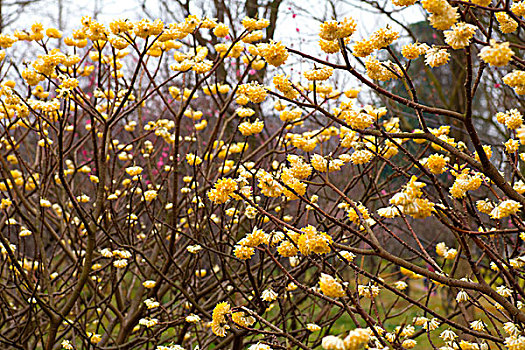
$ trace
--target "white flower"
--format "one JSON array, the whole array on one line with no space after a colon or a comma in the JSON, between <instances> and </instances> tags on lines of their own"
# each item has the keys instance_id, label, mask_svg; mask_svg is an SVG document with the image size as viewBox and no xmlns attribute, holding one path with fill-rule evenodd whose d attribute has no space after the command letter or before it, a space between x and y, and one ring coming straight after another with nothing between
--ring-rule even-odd
<instances>
[{"instance_id":1,"label":"white flower","mask_svg":"<svg viewBox=\"0 0 525 350\"><path fill-rule=\"evenodd\" d=\"M189 252L193 254L195 254L199 252L202 248L200 245L191 245L186 248L188 252Z\"/></svg>"},{"instance_id":2,"label":"white flower","mask_svg":"<svg viewBox=\"0 0 525 350\"><path fill-rule=\"evenodd\" d=\"M470 327L474 330L479 331L483 331L485 330L485 326L483 322L480 320L476 320L470 323Z\"/></svg>"},{"instance_id":3,"label":"white flower","mask_svg":"<svg viewBox=\"0 0 525 350\"><path fill-rule=\"evenodd\" d=\"M447 329L440 334L440 338L445 342L454 341L457 336L452 330L448 329Z\"/></svg>"},{"instance_id":4,"label":"white flower","mask_svg":"<svg viewBox=\"0 0 525 350\"><path fill-rule=\"evenodd\" d=\"M468 300L469 298L468 294L463 290L459 291L456 297L456 300L458 303L463 302Z\"/></svg>"},{"instance_id":5,"label":"white flower","mask_svg":"<svg viewBox=\"0 0 525 350\"><path fill-rule=\"evenodd\" d=\"M359 296L363 296L370 299L377 297L379 295L380 289L378 286L372 285L358 285L358 292Z\"/></svg>"},{"instance_id":6,"label":"white flower","mask_svg":"<svg viewBox=\"0 0 525 350\"><path fill-rule=\"evenodd\" d=\"M417 341L412 339L405 339L402 343L402 347L406 349L412 349L417 345Z\"/></svg>"},{"instance_id":7,"label":"white flower","mask_svg":"<svg viewBox=\"0 0 525 350\"><path fill-rule=\"evenodd\" d=\"M148 328L150 328L158 324L158 319L154 318L152 318L146 317L148 318L143 318L139 320L139 324Z\"/></svg>"},{"instance_id":8,"label":"white flower","mask_svg":"<svg viewBox=\"0 0 525 350\"><path fill-rule=\"evenodd\" d=\"M432 331L438 328L440 324L439 320L435 318L432 318L430 321L426 322L423 326L423 328L427 330Z\"/></svg>"},{"instance_id":9,"label":"white flower","mask_svg":"<svg viewBox=\"0 0 525 350\"><path fill-rule=\"evenodd\" d=\"M201 318L199 316L194 314L189 314L191 315L186 316L185 320L189 323L197 323L201 321Z\"/></svg>"},{"instance_id":10,"label":"white flower","mask_svg":"<svg viewBox=\"0 0 525 350\"><path fill-rule=\"evenodd\" d=\"M68 340L63 340L61 344L62 348L66 350L70 350L74 349L74 348L70 341Z\"/></svg>"},{"instance_id":11,"label":"white flower","mask_svg":"<svg viewBox=\"0 0 525 350\"><path fill-rule=\"evenodd\" d=\"M277 299L278 295L278 294L271 289L267 289L263 291L261 295L261 299L268 302L271 302Z\"/></svg>"},{"instance_id":12,"label":"white flower","mask_svg":"<svg viewBox=\"0 0 525 350\"><path fill-rule=\"evenodd\" d=\"M504 297L510 297L512 295L512 291L510 289L503 285L496 287L496 289L497 293Z\"/></svg>"},{"instance_id":13,"label":"white flower","mask_svg":"<svg viewBox=\"0 0 525 350\"><path fill-rule=\"evenodd\" d=\"M100 334L93 333L89 332L87 332L87 335L89 339L90 337L90 342L94 344L96 344L100 342L102 338Z\"/></svg>"},{"instance_id":14,"label":"white flower","mask_svg":"<svg viewBox=\"0 0 525 350\"><path fill-rule=\"evenodd\" d=\"M42 198L40 200L40 206L43 207L51 207L52 203L49 200Z\"/></svg>"},{"instance_id":15,"label":"white flower","mask_svg":"<svg viewBox=\"0 0 525 350\"><path fill-rule=\"evenodd\" d=\"M506 322L503 326L504 331L511 336L516 336L520 334L521 332L517 326L514 323L510 322Z\"/></svg>"},{"instance_id":16,"label":"white flower","mask_svg":"<svg viewBox=\"0 0 525 350\"><path fill-rule=\"evenodd\" d=\"M124 268L128 265L128 261L125 259L118 259L113 262L113 266L120 269L120 268Z\"/></svg>"},{"instance_id":17,"label":"white flower","mask_svg":"<svg viewBox=\"0 0 525 350\"><path fill-rule=\"evenodd\" d=\"M271 350L273 349L269 346L265 344L259 342L255 344L250 346L248 349L249 350Z\"/></svg>"},{"instance_id":18,"label":"white flower","mask_svg":"<svg viewBox=\"0 0 525 350\"><path fill-rule=\"evenodd\" d=\"M412 336L415 332L415 327L411 325L407 325L402 328L401 332L399 332L399 335L403 337L408 337ZM398 331L397 327L396 330L397 331Z\"/></svg>"},{"instance_id":19,"label":"white flower","mask_svg":"<svg viewBox=\"0 0 525 350\"><path fill-rule=\"evenodd\" d=\"M144 197L147 202L150 202L156 198L158 194L157 195L157 191L153 190L149 190L144 192Z\"/></svg>"},{"instance_id":20,"label":"white flower","mask_svg":"<svg viewBox=\"0 0 525 350\"><path fill-rule=\"evenodd\" d=\"M156 350L185 350L182 346L178 345L172 345L168 346L157 346Z\"/></svg>"},{"instance_id":21,"label":"white flower","mask_svg":"<svg viewBox=\"0 0 525 350\"><path fill-rule=\"evenodd\" d=\"M401 291L405 290L408 286L409 285L405 282L403 281L398 281L394 283L394 288L395 288Z\"/></svg>"},{"instance_id":22,"label":"white flower","mask_svg":"<svg viewBox=\"0 0 525 350\"><path fill-rule=\"evenodd\" d=\"M113 254L111 250L107 248L105 248L101 250L100 253L103 257L108 258L112 258L113 256Z\"/></svg>"},{"instance_id":23,"label":"white flower","mask_svg":"<svg viewBox=\"0 0 525 350\"><path fill-rule=\"evenodd\" d=\"M315 332L321 330L321 327L318 325L314 323L308 323L307 325L307 329L312 332Z\"/></svg>"},{"instance_id":24,"label":"white flower","mask_svg":"<svg viewBox=\"0 0 525 350\"><path fill-rule=\"evenodd\" d=\"M126 173L128 173L128 175L133 176L140 175L142 173L143 169L142 167L137 166L133 166L125 169Z\"/></svg>"},{"instance_id":25,"label":"white flower","mask_svg":"<svg viewBox=\"0 0 525 350\"><path fill-rule=\"evenodd\" d=\"M160 303L154 299L150 298L151 299L146 299L144 302L146 305L148 309L152 309L156 308L160 306Z\"/></svg>"},{"instance_id":26,"label":"white flower","mask_svg":"<svg viewBox=\"0 0 525 350\"><path fill-rule=\"evenodd\" d=\"M149 289L154 288L156 286L156 282L152 280L146 280L148 281L144 281L142 285L143 285L144 288Z\"/></svg>"},{"instance_id":27,"label":"white flower","mask_svg":"<svg viewBox=\"0 0 525 350\"><path fill-rule=\"evenodd\" d=\"M342 339L335 336L330 335L328 336L323 337L322 341L322 345L323 349L328 350L345 350L345 345L343 340Z\"/></svg>"},{"instance_id":28,"label":"white flower","mask_svg":"<svg viewBox=\"0 0 525 350\"><path fill-rule=\"evenodd\" d=\"M356 256L356 255L352 253L345 250L346 251L340 251L340 255L346 260L349 262L352 262Z\"/></svg>"},{"instance_id":29,"label":"white flower","mask_svg":"<svg viewBox=\"0 0 525 350\"><path fill-rule=\"evenodd\" d=\"M379 216L389 218L393 218L400 215L399 211L396 207L390 206L388 207L386 207L378 209L377 212Z\"/></svg>"},{"instance_id":30,"label":"white flower","mask_svg":"<svg viewBox=\"0 0 525 350\"><path fill-rule=\"evenodd\" d=\"M422 326L426 324L429 320L428 318L420 316L416 317L414 317L413 320L414 325L418 326Z\"/></svg>"}]
</instances>

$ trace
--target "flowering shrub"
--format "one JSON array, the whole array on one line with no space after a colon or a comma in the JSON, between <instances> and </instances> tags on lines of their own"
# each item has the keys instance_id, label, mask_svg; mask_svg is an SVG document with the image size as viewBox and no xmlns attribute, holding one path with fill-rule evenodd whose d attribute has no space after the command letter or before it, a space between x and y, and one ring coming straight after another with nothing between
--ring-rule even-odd
<instances>
[{"instance_id":1,"label":"flowering shrub","mask_svg":"<svg viewBox=\"0 0 525 350\"><path fill-rule=\"evenodd\" d=\"M9 348L120 349L277 349L321 347L328 350L373 349L525 349L523 298L525 179L523 173L525 131L522 112L525 92L524 27L525 3L447 0L394 1L395 6L422 6L442 44L410 41L389 25L364 38L356 34L357 19L347 17L321 23L318 48L328 55L326 59L291 48L286 42L264 40L268 19L245 18L238 23L224 24L213 19L190 16L181 22L115 20L107 25L85 16L70 35L38 24L1 36L1 169L0 342ZM420 99L421 85L415 84L421 72L457 62L461 64L464 104L460 111ZM503 129L504 139L485 139L472 108L482 99L478 89L487 72L503 72L503 85L516 107L490 116L494 128ZM40 52L18 66L7 61L11 53L28 47ZM211 40L209 47L196 45L196 36ZM342 86L341 77L353 77L354 86ZM380 98L360 98L361 91L373 92ZM301 74L289 68L299 62L305 69ZM257 80L262 69L268 70L267 81Z\"/></svg>"}]
</instances>

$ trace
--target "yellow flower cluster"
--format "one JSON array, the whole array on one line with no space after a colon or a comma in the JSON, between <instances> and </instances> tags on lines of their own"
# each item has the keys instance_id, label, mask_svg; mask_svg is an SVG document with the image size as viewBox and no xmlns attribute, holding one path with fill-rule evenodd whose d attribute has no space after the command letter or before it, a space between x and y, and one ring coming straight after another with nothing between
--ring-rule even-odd
<instances>
[{"instance_id":1,"label":"yellow flower cluster","mask_svg":"<svg viewBox=\"0 0 525 350\"><path fill-rule=\"evenodd\" d=\"M507 74L503 78L504 83L508 85L513 88L517 95L525 95L525 71L519 70L513 70L512 72Z\"/></svg>"},{"instance_id":2,"label":"yellow flower cluster","mask_svg":"<svg viewBox=\"0 0 525 350\"><path fill-rule=\"evenodd\" d=\"M344 341L340 338L336 336L330 335L323 337L322 342L322 348L325 350L345 350Z\"/></svg>"},{"instance_id":3,"label":"yellow flower cluster","mask_svg":"<svg viewBox=\"0 0 525 350\"><path fill-rule=\"evenodd\" d=\"M501 202L490 212L490 217L494 219L501 219L515 214L521 210L519 209L523 206L521 204L513 200L505 200Z\"/></svg>"},{"instance_id":4,"label":"yellow flower cluster","mask_svg":"<svg viewBox=\"0 0 525 350\"><path fill-rule=\"evenodd\" d=\"M40 184L40 175L37 173L33 174L29 174L25 180L21 171L17 170L12 170L10 173L14 181L14 185L19 186L17 187L25 188L26 191L30 191L35 190L36 186ZM12 189L13 185L12 180L8 178L1 182L0 183L0 191L7 191L7 188ZM49 201L49 207L52 205ZM42 201L39 202L42 204Z\"/></svg>"},{"instance_id":5,"label":"yellow flower cluster","mask_svg":"<svg viewBox=\"0 0 525 350\"><path fill-rule=\"evenodd\" d=\"M226 337L226 330L230 328L227 324L226 316L231 314L231 305L227 302L219 302L215 307L212 313L211 329L214 334L220 337Z\"/></svg>"},{"instance_id":6,"label":"yellow flower cluster","mask_svg":"<svg viewBox=\"0 0 525 350\"><path fill-rule=\"evenodd\" d=\"M297 243L299 250L302 254L306 256L312 253L320 254L324 254L329 253L331 249L329 245L332 243L332 239L329 235L324 232L318 232L316 228L311 225L309 225L301 229L302 234L298 237Z\"/></svg>"},{"instance_id":7,"label":"yellow flower cluster","mask_svg":"<svg viewBox=\"0 0 525 350\"><path fill-rule=\"evenodd\" d=\"M335 278L322 272L319 281L319 285L322 293L329 297L336 298L345 296L346 294L341 283L337 282Z\"/></svg>"},{"instance_id":8,"label":"yellow flower cluster","mask_svg":"<svg viewBox=\"0 0 525 350\"><path fill-rule=\"evenodd\" d=\"M236 257L242 260L250 259L255 252L255 247L259 246L262 243L268 240L266 233L262 230L254 228L254 230L239 241L235 247L234 254Z\"/></svg>"},{"instance_id":9,"label":"yellow flower cluster","mask_svg":"<svg viewBox=\"0 0 525 350\"><path fill-rule=\"evenodd\" d=\"M377 297L379 295L380 289L378 286L370 283L367 285L358 285L357 291L359 296L364 297L369 299L373 299Z\"/></svg>"},{"instance_id":10,"label":"yellow flower cluster","mask_svg":"<svg viewBox=\"0 0 525 350\"><path fill-rule=\"evenodd\" d=\"M369 341L372 334L372 330L368 328L357 328L349 332L349 333L344 340L344 350L357 350Z\"/></svg>"},{"instance_id":11,"label":"yellow flower cluster","mask_svg":"<svg viewBox=\"0 0 525 350\"><path fill-rule=\"evenodd\" d=\"M434 210L434 204L427 199L421 198L423 193L420 189L427 185L421 182L418 182L416 177L413 175L403 191L395 194L390 200L390 203L398 209L404 214L409 215L415 218L425 218L431 215ZM379 215L387 217L393 217L399 215L399 212L393 208L388 208L390 209L378 211Z\"/></svg>"},{"instance_id":12,"label":"yellow flower cluster","mask_svg":"<svg viewBox=\"0 0 525 350\"><path fill-rule=\"evenodd\" d=\"M182 114L186 117L194 120L198 120L202 118L203 114L203 112L201 111L196 111L190 108L189 108Z\"/></svg>"},{"instance_id":13,"label":"yellow flower cluster","mask_svg":"<svg viewBox=\"0 0 525 350\"><path fill-rule=\"evenodd\" d=\"M16 41L17 43L17 38L15 37L13 37L7 34L0 34L0 47L3 48L8 48L12 46Z\"/></svg>"},{"instance_id":14,"label":"yellow flower cluster","mask_svg":"<svg viewBox=\"0 0 525 350\"><path fill-rule=\"evenodd\" d=\"M306 79L312 81L323 81L328 79L332 76L333 72L333 68L331 67L326 66L322 68L317 68L310 70L308 70L303 73Z\"/></svg>"},{"instance_id":15,"label":"yellow flower cluster","mask_svg":"<svg viewBox=\"0 0 525 350\"><path fill-rule=\"evenodd\" d=\"M322 342L322 348L326 350L357 350L361 348L364 344L368 343L371 338L372 334L372 330L368 328L357 328L349 332L349 333L344 339L344 340L338 337L330 335L323 337Z\"/></svg>"},{"instance_id":16,"label":"yellow flower cluster","mask_svg":"<svg viewBox=\"0 0 525 350\"><path fill-rule=\"evenodd\" d=\"M401 52L404 57L410 60L416 59L417 58L421 55L425 54L427 50L431 49L430 48L427 44L421 43L410 43L412 44L407 44L403 46Z\"/></svg>"},{"instance_id":17,"label":"yellow flower cluster","mask_svg":"<svg viewBox=\"0 0 525 350\"><path fill-rule=\"evenodd\" d=\"M457 8L453 7L445 0L422 0L421 3L425 10L432 14L428 18L428 19L433 27L438 30L444 30L448 29L455 24L459 16Z\"/></svg>"},{"instance_id":18,"label":"yellow flower cluster","mask_svg":"<svg viewBox=\"0 0 525 350\"><path fill-rule=\"evenodd\" d=\"M256 119L254 122L250 122L246 121L239 124L238 128L242 135L245 136L249 136L260 133L263 130L264 126L264 122L259 120L260 119Z\"/></svg>"},{"instance_id":19,"label":"yellow flower cluster","mask_svg":"<svg viewBox=\"0 0 525 350\"><path fill-rule=\"evenodd\" d=\"M218 84L211 85L210 87L206 86L202 88L203 92L207 95L213 95L218 93L225 94L229 92L230 91L230 87L228 85L224 84L216 83Z\"/></svg>"},{"instance_id":20,"label":"yellow flower cluster","mask_svg":"<svg viewBox=\"0 0 525 350\"><path fill-rule=\"evenodd\" d=\"M509 47L509 42L498 43L493 39L490 40L490 45L482 48L478 56L486 63L495 66L499 67L507 65L511 59L515 52Z\"/></svg>"},{"instance_id":21,"label":"yellow flower cluster","mask_svg":"<svg viewBox=\"0 0 525 350\"><path fill-rule=\"evenodd\" d=\"M258 186L261 190L262 194L268 197L278 197L282 194L284 190L284 186L269 173L262 169L259 169L256 174L256 177L258 181Z\"/></svg>"},{"instance_id":22,"label":"yellow flower cluster","mask_svg":"<svg viewBox=\"0 0 525 350\"><path fill-rule=\"evenodd\" d=\"M226 37L229 33L229 27L223 23L218 23L213 30L213 34L218 37L222 37L220 38Z\"/></svg>"},{"instance_id":23,"label":"yellow flower cluster","mask_svg":"<svg viewBox=\"0 0 525 350\"><path fill-rule=\"evenodd\" d=\"M448 62L450 55L446 49L442 49L435 47L431 47L433 48L428 49L425 54L425 63L431 67L436 67L444 65Z\"/></svg>"},{"instance_id":24,"label":"yellow flower cluster","mask_svg":"<svg viewBox=\"0 0 525 350\"><path fill-rule=\"evenodd\" d=\"M369 162L373 157L373 153L367 149L361 148L360 149L356 149L354 153L353 152L350 158L350 159L352 163L357 165L360 164L365 164Z\"/></svg>"},{"instance_id":25,"label":"yellow flower cluster","mask_svg":"<svg viewBox=\"0 0 525 350\"><path fill-rule=\"evenodd\" d=\"M249 108L247 108L241 107L236 110L236 114L241 118L249 117L255 114L255 112L253 109Z\"/></svg>"},{"instance_id":26,"label":"yellow flower cluster","mask_svg":"<svg viewBox=\"0 0 525 350\"><path fill-rule=\"evenodd\" d=\"M520 140L510 139L504 143L505 148L508 153L512 153L517 152L520 145Z\"/></svg>"},{"instance_id":27,"label":"yellow flower cluster","mask_svg":"<svg viewBox=\"0 0 525 350\"><path fill-rule=\"evenodd\" d=\"M357 27L357 24L353 18L349 17L346 17L340 22L333 20L325 22L320 25L321 29L319 35L321 39L328 41L333 41L339 39L345 38L351 36L355 31Z\"/></svg>"},{"instance_id":28,"label":"yellow flower cluster","mask_svg":"<svg viewBox=\"0 0 525 350\"><path fill-rule=\"evenodd\" d=\"M510 8L513 13L517 16L525 16L525 1L521 0L523 1L514 1Z\"/></svg>"},{"instance_id":29,"label":"yellow flower cluster","mask_svg":"<svg viewBox=\"0 0 525 350\"><path fill-rule=\"evenodd\" d=\"M289 238L282 241L277 248L277 252L283 257L286 257L291 258L296 256L298 252L297 243L299 236L300 235L296 232L291 231L287 231L287 234Z\"/></svg>"},{"instance_id":30,"label":"yellow flower cluster","mask_svg":"<svg viewBox=\"0 0 525 350\"><path fill-rule=\"evenodd\" d=\"M372 34L369 39L370 42L373 47L378 50L384 48L385 48L391 44L399 38L399 32L395 31L388 27L384 28L381 28Z\"/></svg>"},{"instance_id":31,"label":"yellow flower cluster","mask_svg":"<svg viewBox=\"0 0 525 350\"><path fill-rule=\"evenodd\" d=\"M278 74L273 77L273 82L277 90L279 90L285 97L289 99L293 99L297 97L299 93L298 92L293 86L292 84L286 75L282 74Z\"/></svg>"},{"instance_id":32,"label":"yellow flower cluster","mask_svg":"<svg viewBox=\"0 0 525 350\"><path fill-rule=\"evenodd\" d=\"M44 39L43 27L41 23L37 22L31 26L31 32L26 31L16 30L13 34L16 38L15 40L11 37L7 35L0 35L1 39L0 40L0 47L10 47L16 40L32 41L36 41ZM7 39L7 43L3 42ZM9 46L4 46L6 44Z\"/></svg>"},{"instance_id":33,"label":"yellow flower cluster","mask_svg":"<svg viewBox=\"0 0 525 350\"><path fill-rule=\"evenodd\" d=\"M206 193L211 201L217 204L221 204L226 202L230 198L234 196L234 192L238 189L238 184L234 179L230 178L220 178L216 183L213 189L210 190Z\"/></svg>"},{"instance_id":34,"label":"yellow flower cluster","mask_svg":"<svg viewBox=\"0 0 525 350\"><path fill-rule=\"evenodd\" d=\"M474 35L477 28L476 26L462 22L460 22L454 25L453 25L451 29L444 32L445 42L449 45L454 49L461 49L467 47L470 43L470 41Z\"/></svg>"},{"instance_id":35,"label":"yellow flower cluster","mask_svg":"<svg viewBox=\"0 0 525 350\"><path fill-rule=\"evenodd\" d=\"M327 41L329 40L319 39L319 45L322 51L329 54L334 54L340 51L342 49L341 48L339 40ZM350 42L350 38L348 37L344 39L344 44L348 44Z\"/></svg>"},{"instance_id":36,"label":"yellow flower cluster","mask_svg":"<svg viewBox=\"0 0 525 350\"><path fill-rule=\"evenodd\" d=\"M231 44L223 43L219 43L214 46L215 50L219 53L220 57L225 57L223 56L227 55L227 57L235 58L239 58L241 55L244 49L244 45L242 43L238 42L236 43L229 43Z\"/></svg>"},{"instance_id":37,"label":"yellow flower cluster","mask_svg":"<svg viewBox=\"0 0 525 350\"><path fill-rule=\"evenodd\" d=\"M248 17L245 17L241 22L244 28L249 31L260 30L265 28L269 26L270 22L269 20L263 18L261 19L256 19Z\"/></svg>"},{"instance_id":38,"label":"yellow flower cluster","mask_svg":"<svg viewBox=\"0 0 525 350\"><path fill-rule=\"evenodd\" d=\"M357 224L361 221L360 217L361 215L364 220L370 220L371 218L369 214L368 208L361 203L356 204L355 202L353 207L347 203L343 203L339 205L339 207L345 210L350 221L356 224ZM359 212L359 215L355 210L354 206L356 207Z\"/></svg>"},{"instance_id":39,"label":"yellow flower cluster","mask_svg":"<svg viewBox=\"0 0 525 350\"><path fill-rule=\"evenodd\" d=\"M293 108L295 109L288 110L284 110L280 113L279 118L284 122L293 122L301 118L302 114L302 110L298 108Z\"/></svg>"},{"instance_id":40,"label":"yellow flower cluster","mask_svg":"<svg viewBox=\"0 0 525 350\"><path fill-rule=\"evenodd\" d=\"M244 311L241 311L237 312L233 312L231 315L232 321L237 325L243 328L245 328L253 325L256 321L254 317L252 316L247 316L245 312Z\"/></svg>"},{"instance_id":41,"label":"yellow flower cluster","mask_svg":"<svg viewBox=\"0 0 525 350\"><path fill-rule=\"evenodd\" d=\"M291 167L283 167L280 177L283 183L283 185L269 173L261 169L260 168L256 174L256 178L258 179L258 186L261 190L262 194L269 197L277 197L284 194L288 200L294 200L298 198L296 195L304 195L306 191L306 184L300 180L306 179L311 173L312 167L300 157L295 155L289 155L287 158L290 163Z\"/></svg>"},{"instance_id":42,"label":"yellow flower cluster","mask_svg":"<svg viewBox=\"0 0 525 350\"><path fill-rule=\"evenodd\" d=\"M316 137L312 137L310 132L306 132L301 135L297 134L288 134L287 133L286 138L291 140L293 146L306 152L310 152L314 150L317 146L318 140Z\"/></svg>"},{"instance_id":43,"label":"yellow flower cluster","mask_svg":"<svg viewBox=\"0 0 525 350\"><path fill-rule=\"evenodd\" d=\"M430 156L429 156L425 163L425 166L434 174L441 174L444 172L446 164L447 164L447 160L443 155L439 154L434 154Z\"/></svg>"},{"instance_id":44,"label":"yellow flower cluster","mask_svg":"<svg viewBox=\"0 0 525 350\"><path fill-rule=\"evenodd\" d=\"M249 101L253 103L261 103L266 99L267 95L266 86L262 85L255 81L252 81L251 83L239 85L237 92L238 97L236 101L240 104L244 104L239 102L239 97L246 97L247 100L245 104Z\"/></svg>"},{"instance_id":45,"label":"yellow flower cluster","mask_svg":"<svg viewBox=\"0 0 525 350\"><path fill-rule=\"evenodd\" d=\"M392 4L396 6L410 6L415 4L416 0L392 0Z\"/></svg>"},{"instance_id":46,"label":"yellow flower cluster","mask_svg":"<svg viewBox=\"0 0 525 350\"><path fill-rule=\"evenodd\" d=\"M371 41L367 39L363 39L363 40L356 42L352 47L352 54L357 57L366 57L370 55L375 49Z\"/></svg>"},{"instance_id":47,"label":"yellow flower cluster","mask_svg":"<svg viewBox=\"0 0 525 350\"><path fill-rule=\"evenodd\" d=\"M483 145L482 147L488 159L490 159L492 156L492 149L490 145ZM478 151L474 152L474 157L476 161L480 162L480 159L478 153L476 152Z\"/></svg>"},{"instance_id":48,"label":"yellow flower cluster","mask_svg":"<svg viewBox=\"0 0 525 350\"><path fill-rule=\"evenodd\" d=\"M353 55L357 57L366 57L370 55L374 50L378 50L387 47L399 38L399 32L397 32L388 27L386 28L382 28L373 33L370 38L364 39L355 43L352 48Z\"/></svg>"},{"instance_id":49,"label":"yellow flower cluster","mask_svg":"<svg viewBox=\"0 0 525 350\"><path fill-rule=\"evenodd\" d=\"M448 248L444 242L441 242L436 245L436 252L439 256L444 258L447 260L452 260L457 256L458 252L456 249L452 248Z\"/></svg>"},{"instance_id":50,"label":"yellow flower cluster","mask_svg":"<svg viewBox=\"0 0 525 350\"><path fill-rule=\"evenodd\" d=\"M133 28L135 35L144 39L150 36L156 36L162 33L164 27L164 23L159 19L152 21L148 19L143 19L133 24ZM188 17L187 21L190 18Z\"/></svg>"},{"instance_id":51,"label":"yellow flower cluster","mask_svg":"<svg viewBox=\"0 0 525 350\"><path fill-rule=\"evenodd\" d=\"M276 67L280 66L285 63L289 55L288 51L284 44L280 42L274 42L273 40L268 44L258 44L257 47L259 53L265 60L269 64Z\"/></svg>"},{"instance_id":52,"label":"yellow flower cluster","mask_svg":"<svg viewBox=\"0 0 525 350\"><path fill-rule=\"evenodd\" d=\"M287 158L288 162L290 162L291 168L290 168L294 177L301 180L306 179L310 176L312 171L312 167L307 162L306 163L302 157L295 155L288 155Z\"/></svg>"},{"instance_id":53,"label":"yellow flower cluster","mask_svg":"<svg viewBox=\"0 0 525 350\"><path fill-rule=\"evenodd\" d=\"M298 198L297 195L303 196L306 192L307 184L299 180L303 179L295 176L296 172L294 170L293 165L292 168L284 168L280 176L283 183L288 187L294 191L292 192L287 188L283 186L282 190L284 195L286 196L288 200L294 200ZM306 162L305 164L309 166Z\"/></svg>"},{"instance_id":54,"label":"yellow flower cluster","mask_svg":"<svg viewBox=\"0 0 525 350\"><path fill-rule=\"evenodd\" d=\"M399 67L390 61L380 61L374 56L368 56L365 62L366 73L370 79L382 81L387 81L393 79L397 79L402 73Z\"/></svg>"},{"instance_id":55,"label":"yellow flower cluster","mask_svg":"<svg viewBox=\"0 0 525 350\"><path fill-rule=\"evenodd\" d=\"M339 171L345 163L344 156L342 159L341 157L334 159L327 159L319 154L315 154L311 157L310 162L314 169L320 172L328 172Z\"/></svg>"},{"instance_id":56,"label":"yellow flower cluster","mask_svg":"<svg viewBox=\"0 0 525 350\"><path fill-rule=\"evenodd\" d=\"M482 183L482 179L481 174L475 172L472 176L470 173L471 172L469 168L464 168L461 172L451 171L451 174L456 177L454 183L450 189L450 194L455 198L463 198L466 194L467 191L475 191L480 187Z\"/></svg>"},{"instance_id":57,"label":"yellow flower cluster","mask_svg":"<svg viewBox=\"0 0 525 350\"><path fill-rule=\"evenodd\" d=\"M507 13L503 12L496 12L495 17L499 24L499 28L502 33L506 34L514 32L518 27L518 22L511 18Z\"/></svg>"},{"instance_id":58,"label":"yellow flower cluster","mask_svg":"<svg viewBox=\"0 0 525 350\"><path fill-rule=\"evenodd\" d=\"M496 119L499 123L503 124L509 129L513 130L521 127L523 123L523 117L521 113L516 109L512 109L505 112L506 113L500 112L496 114Z\"/></svg>"}]
</instances>

